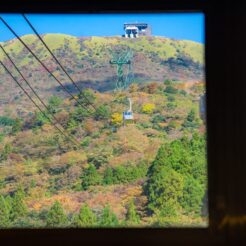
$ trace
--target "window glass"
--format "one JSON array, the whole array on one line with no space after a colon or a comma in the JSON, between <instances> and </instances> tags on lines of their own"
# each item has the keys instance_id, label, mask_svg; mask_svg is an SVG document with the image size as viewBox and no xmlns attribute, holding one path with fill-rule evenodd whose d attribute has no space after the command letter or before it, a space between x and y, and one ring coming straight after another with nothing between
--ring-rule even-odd
<instances>
[{"instance_id":1,"label":"window glass","mask_svg":"<svg viewBox=\"0 0 246 246\"><path fill-rule=\"evenodd\" d=\"M207 190L206 130L204 55L204 16L200 13L180 14L76 14L1 14L0 27L0 167L0 228L112 227L204 227L208 225Z\"/></svg>"}]
</instances>

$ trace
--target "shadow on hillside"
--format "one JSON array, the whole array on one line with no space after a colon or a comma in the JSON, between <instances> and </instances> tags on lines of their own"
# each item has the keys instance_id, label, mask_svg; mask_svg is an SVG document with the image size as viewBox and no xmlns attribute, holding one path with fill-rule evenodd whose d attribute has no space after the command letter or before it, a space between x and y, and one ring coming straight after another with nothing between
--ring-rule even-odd
<instances>
[{"instance_id":1,"label":"shadow on hillside","mask_svg":"<svg viewBox=\"0 0 246 246\"><path fill-rule=\"evenodd\" d=\"M117 79L117 77L115 75L114 77L110 77L104 80L99 81L95 80L90 80L76 81L76 85L82 90L88 88L92 88L90 89L94 90L101 92L104 92L113 90L115 87L115 82ZM65 82L67 83L63 83L64 86L69 92L73 94L77 94L78 92L77 88L70 82ZM139 82L139 81L144 82L148 81L151 78L147 78L144 74L135 74L134 81ZM60 85L59 85L46 90L52 93L56 94L64 90L63 89Z\"/></svg>"}]
</instances>

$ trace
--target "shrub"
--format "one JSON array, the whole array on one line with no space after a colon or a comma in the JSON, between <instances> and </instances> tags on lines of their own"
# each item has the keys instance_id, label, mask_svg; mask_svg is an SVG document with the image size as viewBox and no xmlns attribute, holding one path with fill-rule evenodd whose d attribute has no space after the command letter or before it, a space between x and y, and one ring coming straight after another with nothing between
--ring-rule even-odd
<instances>
[{"instance_id":1,"label":"shrub","mask_svg":"<svg viewBox=\"0 0 246 246\"><path fill-rule=\"evenodd\" d=\"M158 114L156 115L154 115L151 120L152 123L155 123L166 122L166 120L165 116Z\"/></svg>"},{"instance_id":2,"label":"shrub","mask_svg":"<svg viewBox=\"0 0 246 246\"><path fill-rule=\"evenodd\" d=\"M1 153L0 154L0 162L3 161L7 160L10 154L12 153L13 149L12 145L10 143L6 143L4 146L4 147Z\"/></svg>"},{"instance_id":3,"label":"shrub","mask_svg":"<svg viewBox=\"0 0 246 246\"><path fill-rule=\"evenodd\" d=\"M146 177L148 168L148 164L144 162L140 162L137 166L129 165L122 166L118 166L114 168L111 168L109 167L105 170L103 179L103 183L107 185L108 184L120 184L129 183L139 179L142 178Z\"/></svg>"},{"instance_id":4,"label":"shrub","mask_svg":"<svg viewBox=\"0 0 246 246\"><path fill-rule=\"evenodd\" d=\"M177 104L173 102L168 102L170 103L167 103L166 107L167 111L171 111L174 110L177 106Z\"/></svg>"},{"instance_id":5,"label":"shrub","mask_svg":"<svg viewBox=\"0 0 246 246\"><path fill-rule=\"evenodd\" d=\"M90 136L86 136L86 138L85 136L81 142L81 146L86 147L88 147L91 141L91 137Z\"/></svg>"},{"instance_id":6,"label":"shrub","mask_svg":"<svg viewBox=\"0 0 246 246\"><path fill-rule=\"evenodd\" d=\"M89 155L88 162L92 164L97 168L98 168L108 163L109 154L108 152L100 151L98 153L90 156Z\"/></svg>"},{"instance_id":7,"label":"shrub","mask_svg":"<svg viewBox=\"0 0 246 246\"><path fill-rule=\"evenodd\" d=\"M164 85L168 86L172 85L172 81L167 79L164 81Z\"/></svg>"},{"instance_id":8,"label":"shrub","mask_svg":"<svg viewBox=\"0 0 246 246\"><path fill-rule=\"evenodd\" d=\"M86 118L89 116L90 116L90 114L85 108L79 107L75 109L73 113L72 111L71 117L73 120L79 123L80 123Z\"/></svg>"},{"instance_id":9,"label":"shrub","mask_svg":"<svg viewBox=\"0 0 246 246\"><path fill-rule=\"evenodd\" d=\"M59 106L61 105L62 101L62 99L60 97L56 96L51 96L53 97L49 98L48 104L49 112L54 113L52 114L59 112L60 110Z\"/></svg>"},{"instance_id":10,"label":"shrub","mask_svg":"<svg viewBox=\"0 0 246 246\"><path fill-rule=\"evenodd\" d=\"M0 116L0 126L13 126L15 124L15 120L6 116Z\"/></svg>"},{"instance_id":11,"label":"shrub","mask_svg":"<svg viewBox=\"0 0 246 246\"><path fill-rule=\"evenodd\" d=\"M90 186L97 185L101 184L101 177L97 172L96 167L94 165L90 164L88 168L84 171L81 177L82 180L81 185L83 190L87 190Z\"/></svg>"},{"instance_id":12,"label":"shrub","mask_svg":"<svg viewBox=\"0 0 246 246\"><path fill-rule=\"evenodd\" d=\"M109 106L104 105L100 105L96 110L94 114L95 119L97 120L108 119L110 115L110 110Z\"/></svg>"},{"instance_id":13,"label":"shrub","mask_svg":"<svg viewBox=\"0 0 246 246\"><path fill-rule=\"evenodd\" d=\"M155 109L155 104L151 103L147 103L143 105L142 108L142 112L148 114L154 113L153 112Z\"/></svg>"},{"instance_id":14,"label":"shrub","mask_svg":"<svg viewBox=\"0 0 246 246\"><path fill-rule=\"evenodd\" d=\"M45 124L50 124L49 117L51 120L50 114L47 113L46 116L41 112L36 112L35 115L33 125L35 127L40 127L44 125Z\"/></svg>"},{"instance_id":15,"label":"shrub","mask_svg":"<svg viewBox=\"0 0 246 246\"><path fill-rule=\"evenodd\" d=\"M165 88L164 92L170 94L177 94L178 93L178 89L177 89L170 85L169 85Z\"/></svg>"},{"instance_id":16,"label":"shrub","mask_svg":"<svg viewBox=\"0 0 246 246\"><path fill-rule=\"evenodd\" d=\"M174 102L175 101L175 97L171 95L170 94L167 98L168 101L170 102Z\"/></svg>"},{"instance_id":17,"label":"shrub","mask_svg":"<svg viewBox=\"0 0 246 246\"><path fill-rule=\"evenodd\" d=\"M96 98L95 94L94 93L91 89L84 89L78 96L78 102L76 102L77 107L78 106L82 105L87 106L94 103Z\"/></svg>"},{"instance_id":18,"label":"shrub","mask_svg":"<svg viewBox=\"0 0 246 246\"><path fill-rule=\"evenodd\" d=\"M123 115L119 113L113 113L111 117L111 123L116 126L118 126L122 124L123 120Z\"/></svg>"},{"instance_id":19,"label":"shrub","mask_svg":"<svg viewBox=\"0 0 246 246\"><path fill-rule=\"evenodd\" d=\"M194 109L191 109L183 123L182 126L186 128L197 128L199 126L198 121L196 118Z\"/></svg>"}]
</instances>

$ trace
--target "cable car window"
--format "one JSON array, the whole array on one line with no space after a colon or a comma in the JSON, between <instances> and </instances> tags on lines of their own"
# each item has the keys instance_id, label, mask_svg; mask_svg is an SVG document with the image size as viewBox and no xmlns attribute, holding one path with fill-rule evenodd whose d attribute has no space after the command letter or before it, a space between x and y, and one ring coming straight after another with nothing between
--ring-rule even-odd
<instances>
[{"instance_id":1,"label":"cable car window","mask_svg":"<svg viewBox=\"0 0 246 246\"><path fill-rule=\"evenodd\" d=\"M0 91L0 228L35 228L132 227L204 227L208 226L207 191L206 125L204 56L204 17L202 13L171 14L0 14Z\"/></svg>"}]
</instances>

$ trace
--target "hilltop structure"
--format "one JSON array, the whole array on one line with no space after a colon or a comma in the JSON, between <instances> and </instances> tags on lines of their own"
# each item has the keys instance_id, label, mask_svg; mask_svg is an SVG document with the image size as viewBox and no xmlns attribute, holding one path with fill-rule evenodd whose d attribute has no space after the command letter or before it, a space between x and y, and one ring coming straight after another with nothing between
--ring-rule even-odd
<instances>
[{"instance_id":1,"label":"hilltop structure","mask_svg":"<svg viewBox=\"0 0 246 246\"><path fill-rule=\"evenodd\" d=\"M151 28L149 24L145 23L126 23L125 22L124 27L125 35L124 33L123 37L128 38L136 38L140 36L150 36L151 34Z\"/></svg>"}]
</instances>

